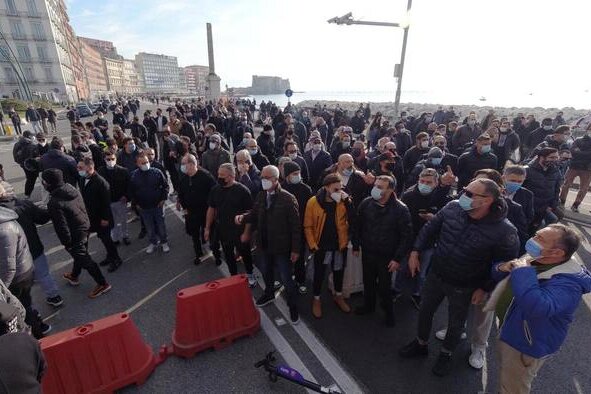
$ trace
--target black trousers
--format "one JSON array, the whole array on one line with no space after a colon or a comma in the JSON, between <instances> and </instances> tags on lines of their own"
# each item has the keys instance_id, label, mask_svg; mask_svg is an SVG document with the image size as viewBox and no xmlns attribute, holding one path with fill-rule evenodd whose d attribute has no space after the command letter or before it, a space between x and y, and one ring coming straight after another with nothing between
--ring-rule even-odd
<instances>
[{"instance_id":1,"label":"black trousers","mask_svg":"<svg viewBox=\"0 0 591 394\"><path fill-rule=\"evenodd\" d=\"M249 244L242 243L240 240L227 240L221 239L221 244L224 254L227 265L231 275L236 275L238 272L236 257L234 250L235 249L242 258L242 260L244 263L247 274L252 274L253 270L253 262Z\"/></svg>"},{"instance_id":2,"label":"black trousers","mask_svg":"<svg viewBox=\"0 0 591 394\"><path fill-rule=\"evenodd\" d=\"M362 262L364 289L364 299L365 307L372 310L375 309L377 295L379 294L382 308L389 315L393 314L393 302L391 292L392 275L388 270L388 265L390 260L386 257L363 251L362 256Z\"/></svg>"},{"instance_id":3,"label":"black trousers","mask_svg":"<svg viewBox=\"0 0 591 394\"><path fill-rule=\"evenodd\" d=\"M178 191L179 183L179 174L176 166L176 162L172 160L169 159L165 159L164 162L165 167L168 172L170 176L171 182L173 186L174 191Z\"/></svg>"},{"instance_id":4,"label":"black trousers","mask_svg":"<svg viewBox=\"0 0 591 394\"><path fill-rule=\"evenodd\" d=\"M15 128L15 133L18 135L22 135L22 131L20 122L13 122L14 130Z\"/></svg>"},{"instance_id":5,"label":"black trousers","mask_svg":"<svg viewBox=\"0 0 591 394\"><path fill-rule=\"evenodd\" d=\"M81 241L74 244L67 250L74 260L71 274L75 277L78 278L84 268L88 272L98 285L105 285L106 281L99 267L90 256L88 252L87 240L83 242Z\"/></svg>"},{"instance_id":6,"label":"black trousers","mask_svg":"<svg viewBox=\"0 0 591 394\"><path fill-rule=\"evenodd\" d=\"M19 300L25 309L26 313L25 320L26 323L31 326L33 336L38 339L43 337L42 330L41 331L42 320L39 314L32 306L31 289L33 285L34 279L33 269L27 274L18 280L18 282L13 281L9 287L10 292Z\"/></svg>"},{"instance_id":7,"label":"black trousers","mask_svg":"<svg viewBox=\"0 0 591 394\"><path fill-rule=\"evenodd\" d=\"M453 353L459 342L465 325L471 302L472 295L476 288L463 288L451 285L443 280L431 269L428 274L426 281L423 288L419 314L418 331L418 338L426 342L429 338L431 333L433 316L444 298L448 298L448 325L446 337L443 344L443 349Z\"/></svg>"},{"instance_id":8,"label":"black trousers","mask_svg":"<svg viewBox=\"0 0 591 394\"><path fill-rule=\"evenodd\" d=\"M314 266L313 289L313 296L320 296L325 276L327 264L324 264L325 255L329 251L318 250L314 255ZM344 273L344 261L343 266L340 270L334 270L334 259L331 265L333 276L334 291L338 293L342 292ZM339 251L334 251L334 253L342 253Z\"/></svg>"},{"instance_id":9,"label":"black trousers","mask_svg":"<svg viewBox=\"0 0 591 394\"><path fill-rule=\"evenodd\" d=\"M25 175L26 179L25 184L25 188L24 192L27 197L30 197L34 189L37 178L39 173L36 171L29 171L23 168Z\"/></svg>"},{"instance_id":10,"label":"black trousers","mask_svg":"<svg viewBox=\"0 0 591 394\"><path fill-rule=\"evenodd\" d=\"M110 233L110 226L103 227L101 225L97 230L97 236L103 244L107 253L106 260L110 262L113 262L121 260L117 250L117 248L112 239Z\"/></svg>"},{"instance_id":11,"label":"black trousers","mask_svg":"<svg viewBox=\"0 0 591 394\"><path fill-rule=\"evenodd\" d=\"M298 259L294 264L294 272L295 280L298 285L305 285L306 281L306 268L305 264L306 260L304 251L306 250L306 243L304 234L302 232L302 236L301 249L300 247L301 252Z\"/></svg>"}]
</instances>

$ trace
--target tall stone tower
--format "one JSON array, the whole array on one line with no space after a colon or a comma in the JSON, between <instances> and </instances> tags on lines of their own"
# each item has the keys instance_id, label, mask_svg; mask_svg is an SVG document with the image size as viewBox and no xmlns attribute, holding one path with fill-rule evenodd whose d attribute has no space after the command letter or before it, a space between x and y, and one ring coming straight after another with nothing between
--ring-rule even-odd
<instances>
[{"instance_id":1,"label":"tall stone tower","mask_svg":"<svg viewBox=\"0 0 591 394\"><path fill-rule=\"evenodd\" d=\"M206 96L207 100L217 101L219 99L221 90L220 85L221 78L215 73L214 51L213 46L212 28L211 23L207 23L207 37L208 51L209 69L209 73L207 77L208 90Z\"/></svg>"}]
</instances>

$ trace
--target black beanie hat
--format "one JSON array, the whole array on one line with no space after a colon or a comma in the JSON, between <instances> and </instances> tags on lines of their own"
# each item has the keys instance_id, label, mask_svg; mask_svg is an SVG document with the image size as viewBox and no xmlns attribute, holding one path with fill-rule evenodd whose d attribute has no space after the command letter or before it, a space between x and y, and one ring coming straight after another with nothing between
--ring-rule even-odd
<instances>
[{"instance_id":1,"label":"black beanie hat","mask_svg":"<svg viewBox=\"0 0 591 394\"><path fill-rule=\"evenodd\" d=\"M292 173L301 170L300 166L295 162L286 162L284 165L284 176L286 177Z\"/></svg>"},{"instance_id":2,"label":"black beanie hat","mask_svg":"<svg viewBox=\"0 0 591 394\"><path fill-rule=\"evenodd\" d=\"M45 181L49 188L52 189L63 185L64 183L62 170L53 168L43 171L42 176L42 180Z\"/></svg>"}]
</instances>

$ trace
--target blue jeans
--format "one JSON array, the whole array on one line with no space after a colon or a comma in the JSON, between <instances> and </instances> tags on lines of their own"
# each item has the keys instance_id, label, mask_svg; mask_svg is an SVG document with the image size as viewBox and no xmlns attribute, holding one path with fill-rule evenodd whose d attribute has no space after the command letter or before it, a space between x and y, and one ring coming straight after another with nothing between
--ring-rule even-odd
<instances>
[{"instance_id":1,"label":"blue jeans","mask_svg":"<svg viewBox=\"0 0 591 394\"><path fill-rule=\"evenodd\" d=\"M55 282L50 273L48 262L46 255L42 253L41 255L36 258L33 262L34 266L34 280L40 284L44 293L45 293L46 298L52 298L58 296L58 288Z\"/></svg>"},{"instance_id":2,"label":"blue jeans","mask_svg":"<svg viewBox=\"0 0 591 394\"><path fill-rule=\"evenodd\" d=\"M265 283L265 295L272 296L274 292L274 285L275 277L274 273L276 268L278 269L281 281L286 289L288 306L291 308L296 308L297 300L297 288L295 282L292 277L292 265L289 254L271 254L263 252L260 256L260 260L263 270L263 275Z\"/></svg>"},{"instance_id":3,"label":"blue jeans","mask_svg":"<svg viewBox=\"0 0 591 394\"><path fill-rule=\"evenodd\" d=\"M167 243L167 235L165 222L164 217L164 209L159 207L154 207L156 208L141 209L141 215L143 219L145 225L149 240L153 245L157 245L159 240L162 243Z\"/></svg>"},{"instance_id":4,"label":"blue jeans","mask_svg":"<svg viewBox=\"0 0 591 394\"><path fill-rule=\"evenodd\" d=\"M400 291L408 281L414 281L413 291L413 295L420 295L424 283L429 269L434 251L434 249L428 249L421 252L419 256L420 264L420 272L418 276L419 277L411 278L408 266L408 258L405 258L403 264L403 268L397 272L394 285L394 291Z\"/></svg>"}]
</instances>

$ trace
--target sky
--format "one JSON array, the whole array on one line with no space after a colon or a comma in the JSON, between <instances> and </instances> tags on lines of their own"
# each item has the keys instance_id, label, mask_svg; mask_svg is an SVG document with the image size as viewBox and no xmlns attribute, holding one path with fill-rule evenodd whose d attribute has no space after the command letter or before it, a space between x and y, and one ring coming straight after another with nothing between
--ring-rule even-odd
<instances>
[{"instance_id":1,"label":"sky","mask_svg":"<svg viewBox=\"0 0 591 394\"><path fill-rule=\"evenodd\" d=\"M340 26L326 23L329 18L352 12L355 19L391 22L410 21L410 27L402 91L448 92L461 95L521 95L533 93L540 97L551 97L567 106L571 95L580 95L591 87L589 68L591 53L586 47L588 18L591 13L591 2L578 0L544 1L520 0L414 0L410 16L406 17L406 0L240 0L66 0L71 23L77 35L113 41L119 53L129 59L141 51L178 56L179 66L195 64L207 65L206 22L212 22L213 30L216 72L222 79L222 86L249 86L253 75L275 75L290 79L292 89L299 91L382 91L395 89L394 64L399 62L403 32L400 28L364 26Z\"/></svg>"}]
</instances>

